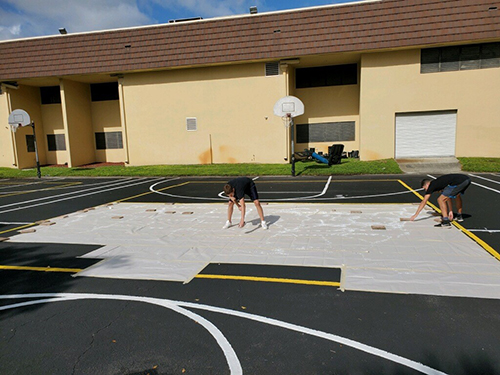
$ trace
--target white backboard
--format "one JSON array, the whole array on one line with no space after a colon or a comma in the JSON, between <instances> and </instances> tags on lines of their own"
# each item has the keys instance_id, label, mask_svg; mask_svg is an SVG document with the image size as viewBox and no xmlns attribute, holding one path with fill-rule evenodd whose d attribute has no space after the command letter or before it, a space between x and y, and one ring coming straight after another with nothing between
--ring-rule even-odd
<instances>
[{"instance_id":1,"label":"white backboard","mask_svg":"<svg viewBox=\"0 0 500 375\"><path fill-rule=\"evenodd\" d=\"M277 101L274 107L274 114L277 116L283 117L289 115L290 113L290 117L296 117L304 114L304 105L301 100L293 96L287 96L282 98Z\"/></svg>"},{"instance_id":2,"label":"white backboard","mask_svg":"<svg viewBox=\"0 0 500 375\"><path fill-rule=\"evenodd\" d=\"M21 109L17 109L13 111L12 111L8 118L9 125L13 125L26 126L31 124L31 122L29 114L25 111Z\"/></svg>"}]
</instances>

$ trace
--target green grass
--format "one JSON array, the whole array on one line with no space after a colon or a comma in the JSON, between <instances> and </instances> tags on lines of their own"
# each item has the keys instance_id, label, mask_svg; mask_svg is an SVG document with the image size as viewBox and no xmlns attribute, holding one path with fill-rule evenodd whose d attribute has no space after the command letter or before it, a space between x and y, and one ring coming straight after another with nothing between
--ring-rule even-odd
<instances>
[{"instance_id":1,"label":"green grass","mask_svg":"<svg viewBox=\"0 0 500 375\"><path fill-rule=\"evenodd\" d=\"M477 172L500 172L500 158L489 158L467 157L460 157L459 160L462 166L462 171Z\"/></svg>"},{"instance_id":2,"label":"green grass","mask_svg":"<svg viewBox=\"0 0 500 375\"><path fill-rule=\"evenodd\" d=\"M86 176L90 177L121 176L249 176L272 175L291 175L291 164L213 164L211 165L165 165L132 167L112 166L89 168L41 167L41 175L46 177ZM342 163L329 167L325 164L318 163L313 161L298 161L295 168L297 176L346 175L377 174L398 174L402 173L396 162L392 159L373 161L360 161L356 159L342 159ZM36 169L26 169L22 170L7 168L0 168L0 178L11 178L36 177Z\"/></svg>"}]
</instances>

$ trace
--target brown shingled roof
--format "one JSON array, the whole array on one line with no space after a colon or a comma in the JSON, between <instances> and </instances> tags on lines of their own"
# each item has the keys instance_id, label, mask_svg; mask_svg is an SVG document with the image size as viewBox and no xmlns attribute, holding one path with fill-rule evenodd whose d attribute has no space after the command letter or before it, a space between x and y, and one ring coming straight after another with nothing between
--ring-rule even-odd
<instances>
[{"instance_id":1,"label":"brown shingled roof","mask_svg":"<svg viewBox=\"0 0 500 375\"><path fill-rule=\"evenodd\" d=\"M500 8L500 0L383 0L377 1L244 16L146 27L11 41L0 43L0 80L8 80L81 74L124 72L212 64L275 59L327 53L363 51L451 43L460 43L500 39Z\"/></svg>"}]
</instances>

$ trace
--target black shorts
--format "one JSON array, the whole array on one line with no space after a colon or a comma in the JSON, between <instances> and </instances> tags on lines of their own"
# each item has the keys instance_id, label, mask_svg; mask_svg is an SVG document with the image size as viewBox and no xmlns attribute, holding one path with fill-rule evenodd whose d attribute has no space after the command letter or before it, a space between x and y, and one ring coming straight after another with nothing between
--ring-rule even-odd
<instances>
[{"instance_id":1,"label":"black shorts","mask_svg":"<svg viewBox=\"0 0 500 375\"><path fill-rule=\"evenodd\" d=\"M247 192L245 192L250 198L252 201L257 200L259 199L257 189L255 184L252 180L252 182L249 187L249 191Z\"/></svg>"}]
</instances>

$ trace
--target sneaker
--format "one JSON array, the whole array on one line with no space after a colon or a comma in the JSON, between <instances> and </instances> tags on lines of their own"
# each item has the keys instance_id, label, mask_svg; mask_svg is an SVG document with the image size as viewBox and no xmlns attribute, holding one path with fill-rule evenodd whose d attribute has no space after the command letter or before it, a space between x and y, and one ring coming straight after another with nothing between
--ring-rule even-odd
<instances>
[{"instance_id":1,"label":"sneaker","mask_svg":"<svg viewBox=\"0 0 500 375\"><path fill-rule=\"evenodd\" d=\"M461 222L465 221L464 220L462 215L461 214L457 214L456 219L456 221Z\"/></svg>"},{"instance_id":2,"label":"sneaker","mask_svg":"<svg viewBox=\"0 0 500 375\"><path fill-rule=\"evenodd\" d=\"M265 221L261 221L261 227L264 229L268 229L267 223Z\"/></svg>"},{"instance_id":3,"label":"sneaker","mask_svg":"<svg viewBox=\"0 0 500 375\"><path fill-rule=\"evenodd\" d=\"M438 224L434 225L434 227L451 228L451 225L449 221L444 221Z\"/></svg>"},{"instance_id":4,"label":"sneaker","mask_svg":"<svg viewBox=\"0 0 500 375\"><path fill-rule=\"evenodd\" d=\"M231 227L232 223L228 220L222 228L223 229L229 229L227 228Z\"/></svg>"}]
</instances>

